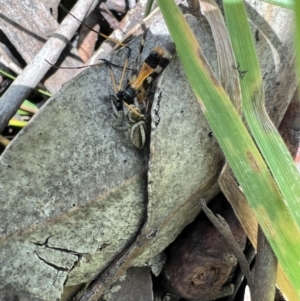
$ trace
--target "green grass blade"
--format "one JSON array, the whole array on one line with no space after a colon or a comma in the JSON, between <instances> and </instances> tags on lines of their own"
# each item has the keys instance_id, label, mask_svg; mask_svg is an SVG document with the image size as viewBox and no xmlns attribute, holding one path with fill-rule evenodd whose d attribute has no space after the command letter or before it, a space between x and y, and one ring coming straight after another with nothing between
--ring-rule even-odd
<instances>
[{"instance_id":1,"label":"green grass blade","mask_svg":"<svg viewBox=\"0 0 300 301\"><path fill-rule=\"evenodd\" d=\"M240 82L243 102L243 111L249 127L253 136L261 151L285 200L288 205L290 212L300 229L300 175L286 146L276 128L267 115L264 105L264 99L263 82L258 60L256 54L254 44L248 23L243 2L240 0L224 0L224 8L230 36L236 59L243 70L247 70L247 73Z\"/></svg>"},{"instance_id":2,"label":"green grass blade","mask_svg":"<svg viewBox=\"0 0 300 301\"><path fill-rule=\"evenodd\" d=\"M250 205L255 213L256 217L298 296L300 289L299 265L300 257L300 231L285 203L265 163L237 113L224 91L213 75L203 56L199 46L184 18L175 4L172 0L157 0L174 42L189 81L197 99L237 179L245 194Z\"/></svg>"},{"instance_id":3,"label":"green grass blade","mask_svg":"<svg viewBox=\"0 0 300 301\"><path fill-rule=\"evenodd\" d=\"M11 126L22 128L26 126L28 123L28 121L18 120L13 118L13 119L10 120L8 125Z\"/></svg>"}]
</instances>

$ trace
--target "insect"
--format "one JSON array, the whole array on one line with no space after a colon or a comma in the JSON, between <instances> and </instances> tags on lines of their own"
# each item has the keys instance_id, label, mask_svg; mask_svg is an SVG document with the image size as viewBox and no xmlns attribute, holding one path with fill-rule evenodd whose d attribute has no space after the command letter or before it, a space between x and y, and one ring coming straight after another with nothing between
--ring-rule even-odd
<instances>
[{"instance_id":1,"label":"insect","mask_svg":"<svg viewBox=\"0 0 300 301\"><path fill-rule=\"evenodd\" d=\"M123 131L127 131L129 139L135 147L142 149L146 143L147 129L147 123L150 114L148 112L150 105L150 99L153 94L151 88L153 82L166 67L170 61L175 52L175 44L170 42L160 47L154 48L142 64L140 64L142 51L143 51L147 31L144 27L144 30L135 64L128 84L122 89L121 89L130 56L131 50L127 45L113 39L107 38L122 47L127 47L127 56L125 60L119 85L117 88L112 67L117 66L109 61L104 60L109 67L114 93L111 97L114 121L112 125L116 130ZM95 32L94 30L79 20L60 4L65 11L79 21L83 25ZM84 68L89 66L84 66L76 68Z\"/></svg>"},{"instance_id":2,"label":"insect","mask_svg":"<svg viewBox=\"0 0 300 301\"><path fill-rule=\"evenodd\" d=\"M144 147L146 141L148 112L150 105L150 99L153 94L151 89L151 85L153 82L166 67L169 63L175 51L175 47L174 43L168 43L161 47L154 48L145 60L138 71L137 66L138 67L147 31L145 31L141 40L141 44L136 62L136 65L132 74L129 82L124 89L117 89L115 84L113 84L115 90L115 95L111 95L111 99L115 120L113 127L119 130L127 130L128 132L129 139L135 147L140 149ZM113 77L113 73L110 71L113 83L115 82Z\"/></svg>"}]
</instances>

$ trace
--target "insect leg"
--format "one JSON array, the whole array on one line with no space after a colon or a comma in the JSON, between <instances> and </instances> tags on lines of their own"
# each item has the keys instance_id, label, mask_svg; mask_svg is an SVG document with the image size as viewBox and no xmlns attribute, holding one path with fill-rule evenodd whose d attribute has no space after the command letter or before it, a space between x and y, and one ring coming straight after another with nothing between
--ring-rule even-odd
<instances>
[{"instance_id":1,"label":"insect leg","mask_svg":"<svg viewBox=\"0 0 300 301\"><path fill-rule=\"evenodd\" d=\"M110 61L105 61L109 68L109 72L110 74L113 87L115 93L117 93L118 92L115 80L114 74L112 69L112 65Z\"/></svg>"},{"instance_id":2,"label":"insect leg","mask_svg":"<svg viewBox=\"0 0 300 301\"><path fill-rule=\"evenodd\" d=\"M128 64L131 53L131 48L127 46L126 45L127 51L127 53L125 61L124 66L121 77L120 82L118 88L117 92L118 91L120 91L121 90L123 81L125 76L125 72L127 69Z\"/></svg>"},{"instance_id":3,"label":"insect leg","mask_svg":"<svg viewBox=\"0 0 300 301\"><path fill-rule=\"evenodd\" d=\"M125 102L122 103L127 107L128 110L133 112L141 118L145 117L144 116L144 115L140 113L133 107Z\"/></svg>"}]
</instances>

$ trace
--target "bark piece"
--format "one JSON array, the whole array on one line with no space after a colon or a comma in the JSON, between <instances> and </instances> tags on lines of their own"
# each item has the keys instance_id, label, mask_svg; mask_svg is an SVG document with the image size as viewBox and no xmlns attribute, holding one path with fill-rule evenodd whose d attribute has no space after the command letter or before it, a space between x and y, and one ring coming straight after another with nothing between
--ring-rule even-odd
<instances>
[{"instance_id":1,"label":"bark piece","mask_svg":"<svg viewBox=\"0 0 300 301\"><path fill-rule=\"evenodd\" d=\"M113 29L117 29L119 27L119 23L120 23L117 19L108 8L106 4L107 3L102 2L100 5L100 11L104 19L108 22L109 26ZM134 10L135 12L135 9Z\"/></svg>"},{"instance_id":2,"label":"bark piece","mask_svg":"<svg viewBox=\"0 0 300 301\"><path fill-rule=\"evenodd\" d=\"M94 31L90 30L87 26L82 25L79 33L79 38L77 46L78 52L83 62L87 62L93 53L95 46L99 36L97 32L100 32L100 26L99 24L100 14L97 8L94 11L90 13L84 21L84 25L85 24L94 30Z\"/></svg>"},{"instance_id":3,"label":"bark piece","mask_svg":"<svg viewBox=\"0 0 300 301\"><path fill-rule=\"evenodd\" d=\"M114 10L120 13L125 13L127 5L126 6L126 1L124 0L107 0L106 3L107 7L111 10Z\"/></svg>"},{"instance_id":4,"label":"bark piece","mask_svg":"<svg viewBox=\"0 0 300 301\"><path fill-rule=\"evenodd\" d=\"M203 301L212 300L232 294L233 288L228 281L229 276L233 268L236 264L237 260L228 243L210 222L205 218L203 218L196 223L194 228L176 243L171 247L168 259L163 271L164 276L166 280L166 285L169 290L177 295L184 298ZM221 213L227 221L236 240L239 244L244 249L246 237L232 210L228 209L225 213Z\"/></svg>"},{"instance_id":5,"label":"bark piece","mask_svg":"<svg viewBox=\"0 0 300 301\"><path fill-rule=\"evenodd\" d=\"M263 232L259 226L257 238L258 236L257 254L255 262L254 271L254 288L251 294L252 300L270 301L274 301L276 290L276 277L278 261L272 249Z\"/></svg>"}]
</instances>

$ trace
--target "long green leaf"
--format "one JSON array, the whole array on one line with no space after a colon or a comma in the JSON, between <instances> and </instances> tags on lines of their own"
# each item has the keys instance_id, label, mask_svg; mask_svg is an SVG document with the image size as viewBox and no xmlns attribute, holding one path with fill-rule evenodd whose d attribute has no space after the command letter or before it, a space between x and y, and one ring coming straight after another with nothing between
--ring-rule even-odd
<instances>
[{"instance_id":1,"label":"long green leaf","mask_svg":"<svg viewBox=\"0 0 300 301\"><path fill-rule=\"evenodd\" d=\"M193 34L173 0L157 0L177 49L179 55L189 81L199 103L242 189L278 259L298 295L300 290L299 264L300 258L300 232L297 224L293 219L265 163L241 120L223 89L210 71L209 67Z\"/></svg>"},{"instance_id":2,"label":"long green leaf","mask_svg":"<svg viewBox=\"0 0 300 301\"><path fill-rule=\"evenodd\" d=\"M242 68L247 70L247 73L241 81L241 88L243 103L243 110L247 123L256 142L275 179L284 198L288 205L290 212L300 229L300 175L286 146L276 128L267 115L264 105L264 98L263 83L258 60L256 54L254 44L248 23L243 1L239 0L224 0L224 9L230 36L236 59L241 64Z\"/></svg>"}]
</instances>

